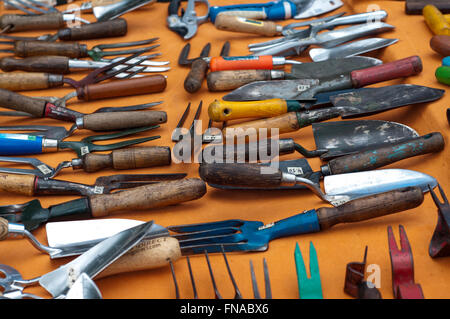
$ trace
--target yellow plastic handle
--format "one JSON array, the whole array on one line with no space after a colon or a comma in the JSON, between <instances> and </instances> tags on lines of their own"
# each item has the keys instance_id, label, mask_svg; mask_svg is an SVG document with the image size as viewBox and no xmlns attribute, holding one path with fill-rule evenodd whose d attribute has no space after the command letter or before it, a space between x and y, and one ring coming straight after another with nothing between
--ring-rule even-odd
<instances>
[{"instance_id":1,"label":"yellow plastic handle","mask_svg":"<svg viewBox=\"0 0 450 319\"><path fill-rule=\"evenodd\" d=\"M434 34L439 35L450 35L450 15L445 16L441 13L439 9L433 5L426 5L423 9L423 15L428 26Z\"/></svg>"},{"instance_id":2,"label":"yellow plastic handle","mask_svg":"<svg viewBox=\"0 0 450 319\"><path fill-rule=\"evenodd\" d=\"M210 119L216 122L220 122L229 120L247 118L274 117L283 114L287 112L287 105L285 100L279 99L271 99L267 100L259 101L239 102L223 101L216 100L209 105L208 112Z\"/></svg>"}]
</instances>

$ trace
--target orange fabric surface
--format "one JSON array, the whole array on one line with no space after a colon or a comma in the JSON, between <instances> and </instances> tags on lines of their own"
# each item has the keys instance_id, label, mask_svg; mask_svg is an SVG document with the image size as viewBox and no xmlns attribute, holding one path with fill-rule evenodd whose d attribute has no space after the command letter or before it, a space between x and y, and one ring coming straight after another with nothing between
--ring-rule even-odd
<instances>
[{"instance_id":1,"label":"orange fabric surface","mask_svg":"<svg viewBox=\"0 0 450 319\"><path fill-rule=\"evenodd\" d=\"M313 242L317 251L324 298L351 298L343 292L346 263L363 260L364 246L368 245L368 264L378 264L381 271L381 291L383 298L393 298L390 262L387 239L387 226L392 225L398 240L398 224L404 225L412 247L416 282L420 283L426 298L450 298L450 258L431 259L428 254L428 246L437 221L436 207L429 194L425 194L424 203L416 209L364 222L337 226L327 231L274 240L265 252L228 254L228 260L244 299L253 297L249 267L249 260L253 261L260 289L263 290L262 258L267 259L274 298L299 298L294 258L295 242L299 243L306 265L309 264L309 241ZM91 48L94 44L139 40L157 36L161 45L157 50L163 54L158 60L171 62L167 88L163 93L85 103L71 101L69 108L87 113L104 106L122 106L164 100L163 104L154 109L167 111L169 121L159 129L142 135L161 135L160 139L145 144L150 145L173 146L170 136L188 103L192 102L191 112L184 126L190 125L197 105L202 100L204 104L201 116L205 129L208 118L207 107L214 99L220 99L224 94L207 92L206 82L198 93L190 94L184 90L183 83L189 69L177 65L178 55L186 42L166 27L167 3L156 3L124 15L128 23L128 34L122 38L85 41ZM163 226L213 221L237 218L268 223L311 209L328 206L308 191L236 192L208 188L207 194L199 200L150 211L121 213L113 217L154 221ZM386 38L398 38L400 42L379 52L369 54L386 62L418 54L423 60L423 72L419 75L379 85L406 83L448 89L436 81L434 72L443 58L429 49L429 41L432 35L421 16L407 16L404 12L404 1L358 1L344 0L345 6L332 13L343 12L350 14L364 12L377 6L389 13L386 22L395 26L395 30L379 35ZM159 269L129 273L96 280L104 298L176 298L169 266ZM429 104L405 107L366 118L400 122L413 128L421 135L436 131L441 132L448 144L450 128L444 113L449 106L450 98L447 93L442 99ZM69 261L70 259L53 260L38 251L25 239L11 240L0 243L0 263L9 265L19 270L25 279L29 279L46 273ZM199 26L196 36L191 41L191 56L196 56L207 42L212 42L211 55L218 55L222 45L228 39L231 43L231 55L248 55L247 44L267 40L262 37L216 30L209 22ZM447 145L442 152L401 161L386 167L416 170L436 177L450 198L449 149ZM213 290L204 256L194 256L191 261L200 298L214 298ZM219 290L224 298L233 298L234 292L221 255L209 255ZM129 173L153 173L186 172L191 177L198 177L198 164L172 164L172 166L133 170ZM192 292L186 260L182 258L174 264L182 298L192 298ZM57 178L84 183L93 183L98 176L120 173L112 170L90 174L66 169ZM0 125L31 124L63 125L68 128L72 125L54 120L1 118ZM55 167L59 162L77 157L68 151L37 156L42 161ZM288 135L307 148L314 148L311 128L306 128ZM0 197L0 205L22 203L32 199L28 197L3 193ZM72 90L66 88L24 93L30 96L62 96ZM69 196L39 197L43 208L75 198ZM40 241L46 242L45 228L41 228L34 232ZM79 130L69 140L79 140L91 132ZM316 171L322 163L319 158L307 159ZM43 288L33 287L26 290L48 297ZM226 5L232 2L223 0L211 0L211 5ZM311 62L305 52L298 60ZM203 5L197 5L199 15L206 11ZM260 2L253 0L240 0L232 3ZM293 159L300 155L292 154L282 159ZM93 21L92 15L82 15ZM75 74L76 79L85 74ZM289 20L279 24L294 22Z\"/></svg>"}]
</instances>

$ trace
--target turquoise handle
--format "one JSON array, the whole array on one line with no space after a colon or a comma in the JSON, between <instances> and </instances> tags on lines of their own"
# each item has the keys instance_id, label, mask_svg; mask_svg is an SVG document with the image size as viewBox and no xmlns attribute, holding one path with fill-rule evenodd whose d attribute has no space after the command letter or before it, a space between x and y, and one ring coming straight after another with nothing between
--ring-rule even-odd
<instances>
[{"instance_id":1,"label":"turquoise handle","mask_svg":"<svg viewBox=\"0 0 450 319\"><path fill-rule=\"evenodd\" d=\"M16 134L7 133L3 134L0 134L0 155L20 155L39 154L43 154L43 137L31 135L23 134Z\"/></svg>"}]
</instances>

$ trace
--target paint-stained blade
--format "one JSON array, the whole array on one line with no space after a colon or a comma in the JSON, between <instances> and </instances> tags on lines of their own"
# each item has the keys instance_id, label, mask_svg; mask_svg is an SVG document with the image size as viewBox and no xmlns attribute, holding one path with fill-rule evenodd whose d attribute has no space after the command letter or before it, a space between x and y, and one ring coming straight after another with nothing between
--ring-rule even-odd
<instances>
[{"instance_id":1,"label":"paint-stained blade","mask_svg":"<svg viewBox=\"0 0 450 319\"><path fill-rule=\"evenodd\" d=\"M296 0L292 1L297 5L297 13L294 17L294 19L304 19L312 17L318 16L337 9L343 6L343 2L339 0Z\"/></svg>"},{"instance_id":2,"label":"paint-stained blade","mask_svg":"<svg viewBox=\"0 0 450 319\"><path fill-rule=\"evenodd\" d=\"M374 120L354 120L350 121L340 121L313 123L312 127L316 145L316 149L325 149L329 151L320 157L325 160L377 147L387 144L395 143L420 136L417 132L411 128L403 124L393 122Z\"/></svg>"},{"instance_id":3,"label":"paint-stained blade","mask_svg":"<svg viewBox=\"0 0 450 319\"><path fill-rule=\"evenodd\" d=\"M369 90L356 91L329 98L335 107L341 107L345 108L342 114L342 118L348 118L368 115L408 105L423 103L434 101L442 97L446 90L444 90L422 86L407 84L402 84L376 88Z\"/></svg>"}]
</instances>

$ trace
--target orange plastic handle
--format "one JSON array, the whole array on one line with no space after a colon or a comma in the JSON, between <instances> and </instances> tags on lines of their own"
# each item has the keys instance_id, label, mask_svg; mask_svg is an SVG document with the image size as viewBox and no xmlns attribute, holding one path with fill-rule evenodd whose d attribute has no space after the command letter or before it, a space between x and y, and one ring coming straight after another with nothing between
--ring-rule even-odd
<instances>
[{"instance_id":1,"label":"orange plastic handle","mask_svg":"<svg viewBox=\"0 0 450 319\"><path fill-rule=\"evenodd\" d=\"M233 70L266 69L273 69L273 60L272 56L237 56L233 57L215 57L211 58L210 63L210 70L213 72L218 71Z\"/></svg>"}]
</instances>

